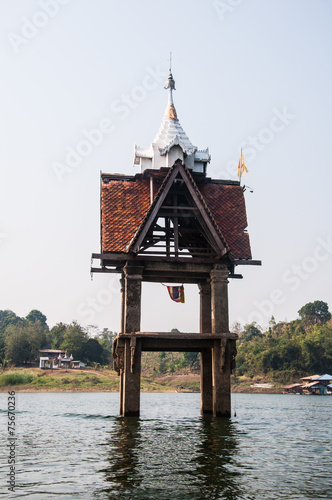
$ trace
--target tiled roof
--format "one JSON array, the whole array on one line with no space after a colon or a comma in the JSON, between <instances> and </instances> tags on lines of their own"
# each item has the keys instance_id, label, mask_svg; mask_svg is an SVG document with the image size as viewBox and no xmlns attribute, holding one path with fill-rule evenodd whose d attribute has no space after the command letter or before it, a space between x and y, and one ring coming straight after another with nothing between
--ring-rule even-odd
<instances>
[{"instance_id":1,"label":"tiled roof","mask_svg":"<svg viewBox=\"0 0 332 500\"><path fill-rule=\"evenodd\" d=\"M143 219L145 213L148 209L150 205L150 188L148 179L141 179L136 181L120 180L112 180L107 184L102 184L101 198L102 206L102 224L101 228L102 234L102 251L125 252L126 248Z\"/></svg>"},{"instance_id":2,"label":"tiled roof","mask_svg":"<svg viewBox=\"0 0 332 500\"><path fill-rule=\"evenodd\" d=\"M102 182L101 195L101 209L102 253L113 252L126 252L129 245L137 233L150 207L150 183L149 178L138 176L130 178L113 178L106 183ZM244 198L242 189L239 185L229 184L223 184L211 181L206 181L196 185L211 213L213 221L217 226L226 243L232 258L237 259L251 259L249 236L244 231L247 225ZM154 196L156 196L163 179L154 177Z\"/></svg>"},{"instance_id":3,"label":"tiled roof","mask_svg":"<svg viewBox=\"0 0 332 500\"><path fill-rule=\"evenodd\" d=\"M251 252L248 232L244 232L247 226L247 221L245 203L243 191L240 185L229 185L214 183L212 182L198 186L204 198L206 203L213 215L214 219L217 223L230 251L232 257L238 259L251 259Z\"/></svg>"}]
</instances>

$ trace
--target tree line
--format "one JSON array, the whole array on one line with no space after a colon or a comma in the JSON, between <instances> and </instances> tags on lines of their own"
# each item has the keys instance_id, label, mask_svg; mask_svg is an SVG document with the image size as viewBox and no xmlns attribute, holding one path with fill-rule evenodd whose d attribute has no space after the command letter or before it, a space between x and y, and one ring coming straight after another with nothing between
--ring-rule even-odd
<instances>
[{"instance_id":1,"label":"tree line","mask_svg":"<svg viewBox=\"0 0 332 500\"><path fill-rule=\"evenodd\" d=\"M327 303L322 301L316 301L303 306L298 312L300 318L289 322L276 323L274 317L270 319L269 327L265 332L254 322L247 325L242 329L237 325L239 334L236 375L246 375L250 376L261 375L273 375L288 380L294 377L299 377L311 374L317 374L332 373L332 322Z\"/></svg>"},{"instance_id":2,"label":"tree line","mask_svg":"<svg viewBox=\"0 0 332 500\"><path fill-rule=\"evenodd\" d=\"M273 375L288 380L293 377L298 377L310 374L332 373L332 321L327 302L316 301L303 306L298 312L300 318L293 321L276 323L273 316L266 331L254 322L243 327L236 324L234 330L239 334L236 375L239 376ZM38 310L33 310L23 319L10 310L0 310L0 362L3 366L7 364L19 365L33 363L38 360L40 349L63 349L76 360L80 360L90 364L97 363L104 366L112 364L112 343L116 334L106 328L100 330L95 326L83 327L74 321L70 325L60 322L50 329L47 324L47 317ZM142 367L150 370L152 374L162 374L183 371L200 372L200 353L171 353L161 352L159 353L144 353L142 360ZM176 328L171 332L179 332Z\"/></svg>"},{"instance_id":3,"label":"tree line","mask_svg":"<svg viewBox=\"0 0 332 500\"><path fill-rule=\"evenodd\" d=\"M72 355L75 360L80 360L90 364L95 363L102 365L109 365L112 361L112 342L116 334L106 328L101 331L95 326L83 327L75 321L70 324L58 323L50 329L48 325L46 316L38 310L33 310L25 317L20 317L10 310L0 310L0 362L2 366L12 364L17 366L34 363L39 359L39 349L61 349L66 351L68 356Z\"/></svg>"}]
</instances>

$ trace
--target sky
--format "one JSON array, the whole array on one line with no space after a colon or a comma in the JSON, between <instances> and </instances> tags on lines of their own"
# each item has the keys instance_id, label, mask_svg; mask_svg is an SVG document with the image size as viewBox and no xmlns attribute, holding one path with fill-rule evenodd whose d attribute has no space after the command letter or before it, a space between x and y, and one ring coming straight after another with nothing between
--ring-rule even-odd
<instances>
[{"instance_id":1,"label":"sky","mask_svg":"<svg viewBox=\"0 0 332 500\"><path fill-rule=\"evenodd\" d=\"M120 296L118 274L97 274L90 278L90 254L100 252L100 172L134 174L139 171L133 166L134 144L149 147L159 128L167 102L167 92L163 88L168 74L170 50L172 54L172 70L176 85L174 100L179 120L191 142L201 149L208 147L212 157L207 173L212 178L237 180L236 168L241 148L249 172L243 179L253 259L262 260L262 266L237 267L243 280L229 280L230 325L255 322L265 329L273 315L277 322L296 320L298 310L309 301L324 300L332 309L332 235L331 220L332 44L332 3L328 0L167 0L0 0L0 45L1 65L0 98L0 309L9 309L24 317L34 308L45 314L50 328L59 322L69 323L75 320L84 326L93 325L115 331L120 329ZM168 331L172 328L190 332L199 331L199 297L196 285L185 285L186 304L171 302L163 285L143 283L141 331Z\"/></svg>"}]
</instances>

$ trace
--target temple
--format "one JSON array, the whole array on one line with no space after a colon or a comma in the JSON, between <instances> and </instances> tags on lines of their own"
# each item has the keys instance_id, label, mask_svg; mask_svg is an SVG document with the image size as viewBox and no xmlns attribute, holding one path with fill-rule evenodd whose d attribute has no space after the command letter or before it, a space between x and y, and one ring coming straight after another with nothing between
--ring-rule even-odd
<instances>
[{"instance_id":1,"label":"temple","mask_svg":"<svg viewBox=\"0 0 332 500\"><path fill-rule=\"evenodd\" d=\"M159 130L149 149L135 146L134 166L140 167L140 172L133 176L101 173L101 253L92 254L93 259L98 259L100 267L92 267L91 272L116 273L121 274L121 330L114 342L113 349L114 367L120 377L120 414L124 416L138 416L140 411L141 351L184 351L201 352L201 413L210 413L217 417L229 417L231 413L230 375L235 365L237 335L229 331L228 304L228 278L243 278L235 272L237 265L259 265L260 261L252 260L249 237L246 231L247 221L243 190L239 182L212 179L207 176L207 167L211 159L208 148L200 150L192 144L179 122L173 99L175 84L171 70L165 87L168 91L168 104ZM200 331L187 333L141 332L141 285L143 281L173 284L193 283L198 285L200 296Z\"/></svg>"}]
</instances>

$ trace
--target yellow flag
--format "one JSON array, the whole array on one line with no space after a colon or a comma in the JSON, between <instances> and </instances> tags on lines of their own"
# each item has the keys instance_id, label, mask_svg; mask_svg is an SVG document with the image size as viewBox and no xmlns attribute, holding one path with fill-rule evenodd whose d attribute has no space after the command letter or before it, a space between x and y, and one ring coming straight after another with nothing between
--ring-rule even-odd
<instances>
[{"instance_id":1,"label":"yellow flag","mask_svg":"<svg viewBox=\"0 0 332 500\"><path fill-rule=\"evenodd\" d=\"M242 179L240 178L248 172L248 170L245 165L242 151L242 147L241 150L241 154L239 159L238 168L237 174L239 178L240 181Z\"/></svg>"}]
</instances>

